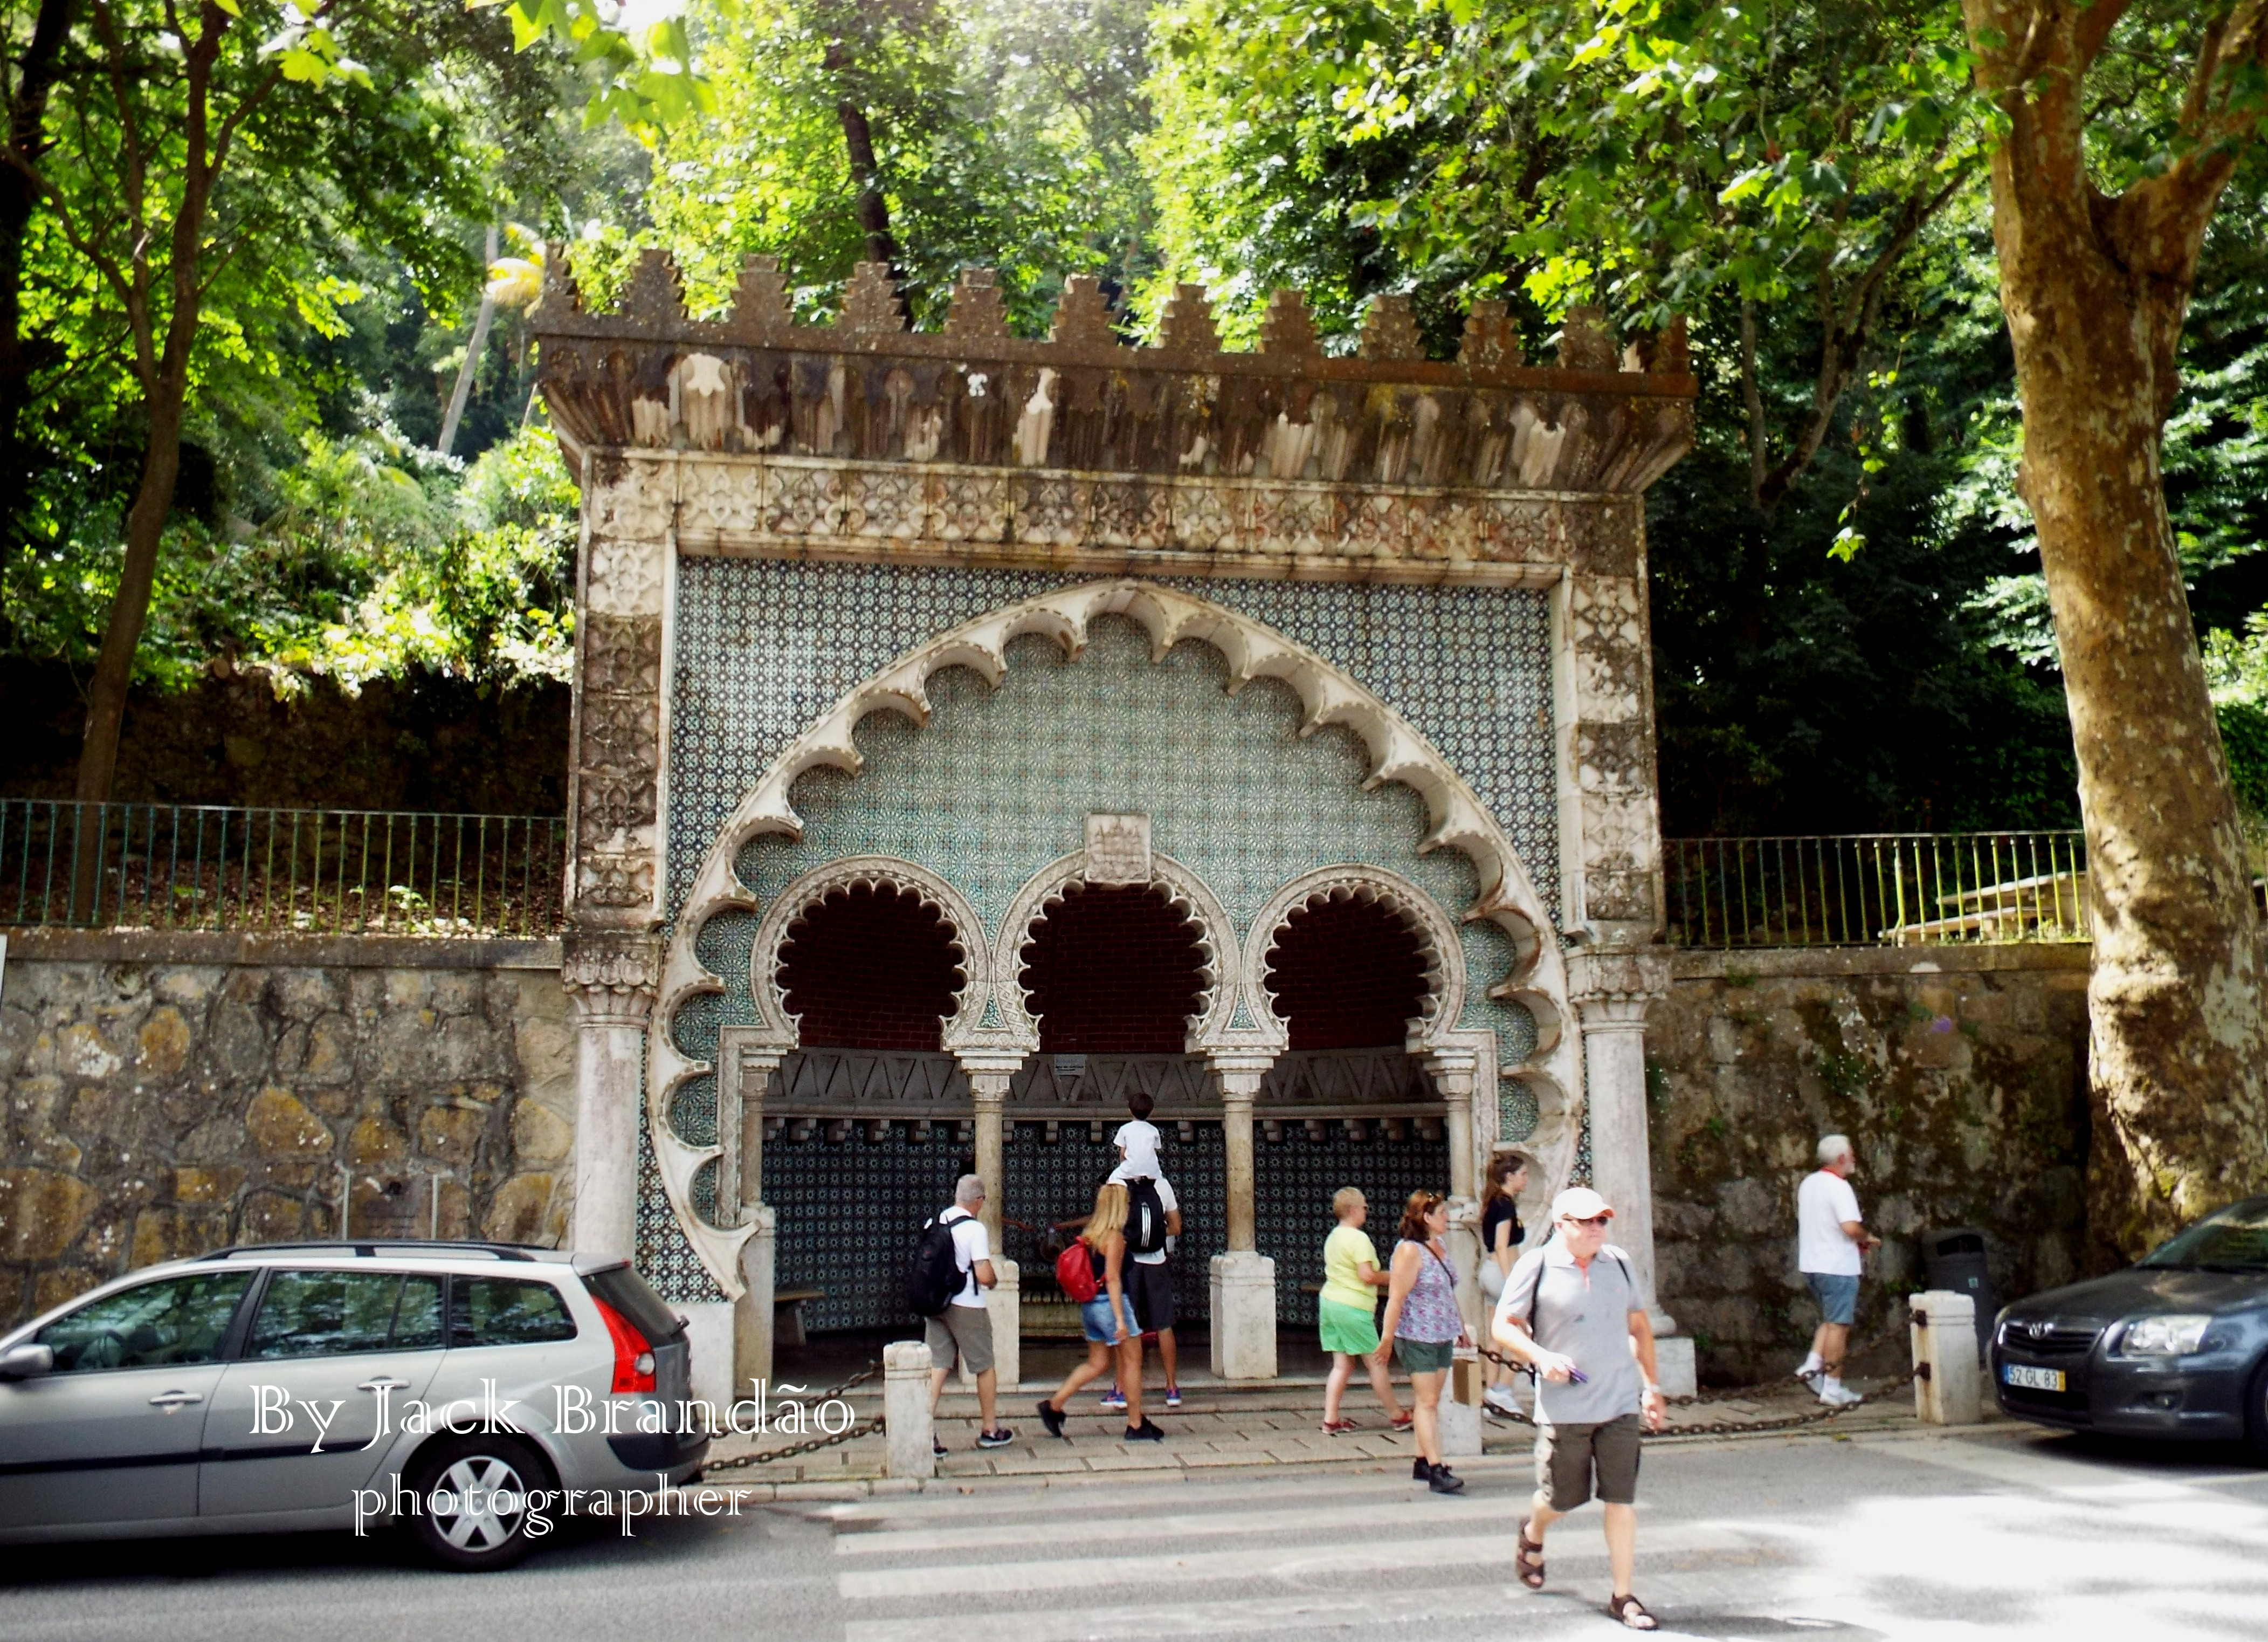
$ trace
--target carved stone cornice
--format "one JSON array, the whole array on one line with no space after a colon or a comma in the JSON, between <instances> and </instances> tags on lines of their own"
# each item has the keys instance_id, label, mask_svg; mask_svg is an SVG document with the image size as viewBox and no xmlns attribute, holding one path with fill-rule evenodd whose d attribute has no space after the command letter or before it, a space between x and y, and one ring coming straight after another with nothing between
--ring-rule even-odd
<instances>
[{"instance_id":1,"label":"carved stone cornice","mask_svg":"<svg viewBox=\"0 0 2268 1642\"><path fill-rule=\"evenodd\" d=\"M1671 977L1672 953L1665 947L1577 950L1567 957L1568 993L1584 1031L1641 1031L1650 1007L1668 995Z\"/></svg>"},{"instance_id":2,"label":"carved stone cornice","mask_svg":"<svg viewBox=\"0 0 2268 1642\"><path fill-rule=\"evenodd\" d=\"M613 313L585 313L556 248L534 323L553 424L578 452L703 451L747 458L762 470L733 481L753 516L722 536L755 551L915 557L949 551L962 563L1074 548L1177 558L1219 555L1432 564L1531 558L1555 522L1487 505L1506 494L1636 497L1690 445L1696 382L1670 340L1631 349L1629 369L1594 314L1570 315L1557 368L1527 366L1496 308L1476 308L1458 359L1426 360L1403 299L1374 303L1356 357L1325 357L1298 293L1277 292L1256 352L1222 351L1201 292L1178 290L1159 347L1124 346L1091 282L1072 281L1047 341L1008 337L991 281L964 277L942 333L903 329L882 269L863 268L834 326L792 324L771 264L751 262L732 312L718 320L690 319L667 259L649 253ZM1561 559L1573 556L1572 531L1560 531Z\"/></svg>"},{"instance_id":3,"label":"carved stone cornice","mask_svg":"<svg viewBox=\"0 0 2268 1642\"><path fill-rule=\"evenodd\" d=\"M580 1024L644 1027L650 1017L660 983L663 943L654 935L586 932L568 935L563 942L562 980L573 1000Z\"/></svg>"}]
</instances>

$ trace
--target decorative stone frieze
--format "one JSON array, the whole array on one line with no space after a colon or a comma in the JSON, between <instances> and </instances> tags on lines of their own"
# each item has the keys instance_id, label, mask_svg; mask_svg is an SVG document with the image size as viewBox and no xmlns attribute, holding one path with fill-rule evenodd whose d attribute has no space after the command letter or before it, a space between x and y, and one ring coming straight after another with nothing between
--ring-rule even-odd
<instances>
[{"instance_id":1,"label":"decorative stone frieze","mask_svg":"<svg viewBox=\"0 0 2268 1642\"><path fill-rule=\"evenodd\" d=\"M1526 366L1498 303L1476 305L1456 362L1426 361L1406 297L1375 299L1355 358L1325 358L1299 293L1278 292L1263 320L1258 352L1224 352L1201 290L1177 287L1154 349L1124 346L1093 278L1070 280L1046 342L1010 337L990 273L963 274L942 334L911 333L881 265L862 264L833 327L791 324L775 263L751 258L730 314L711 322L688 318L666 259L649 252L613 314L584 313L561 250L536 317L546 395L563 439L576 451L714 453L660 487L640 485L669 516L633 519L602 500L593 505L593 531L656 539L674 523L684 551L1234 573L1241 562L1289 574L1355 579L1535 581L1568 558L1578 514L1600 494L1637 495L1690 444L1693 385L1679 344L1636 349L1663 368L1617 369L1614 345L1594 319L1571 314L1558 369Z\"/></svg>"}]
</instances>

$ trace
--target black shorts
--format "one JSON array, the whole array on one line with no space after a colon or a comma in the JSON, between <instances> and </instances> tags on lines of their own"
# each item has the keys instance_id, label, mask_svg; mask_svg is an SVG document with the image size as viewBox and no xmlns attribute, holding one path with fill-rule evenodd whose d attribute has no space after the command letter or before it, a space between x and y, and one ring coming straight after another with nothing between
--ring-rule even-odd
<instances>
[{"instance_id":1,"label":"black shorts","mask_svg":"<svg viewBox=\"0 0 2268 1642\"><path fill-rule=\"evenodd\" d=\"M1130 1256L1122 1265L1121 1286L1132 1302L1136 1314L1145 1331L1154 1332L1174 1328L1175 1321L1171 1263L1139 1264Z\"/></svg>"}]
</instances>

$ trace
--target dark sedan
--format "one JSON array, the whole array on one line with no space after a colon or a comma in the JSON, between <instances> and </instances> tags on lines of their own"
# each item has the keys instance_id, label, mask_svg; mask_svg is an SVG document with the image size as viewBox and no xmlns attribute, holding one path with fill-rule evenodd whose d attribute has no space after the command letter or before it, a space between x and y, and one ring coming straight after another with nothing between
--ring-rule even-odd
<instances>
[{"instance_id":1,"label":"dark sedan","mask_svg":"<svg viewBox=\"0 0 2268 1642\"><path fill-rule=\"evenodd\" d=\"M2005 1309L1995 1326L1991 1353L1992 1374L2001 1408L2012 1416L2052 1426L2134 1437L2248 1441L2268 1460L2268 1195L2242 1201L2207 1217L2124 1272L2042 1293Z\"/></svg>"}]
</instances>

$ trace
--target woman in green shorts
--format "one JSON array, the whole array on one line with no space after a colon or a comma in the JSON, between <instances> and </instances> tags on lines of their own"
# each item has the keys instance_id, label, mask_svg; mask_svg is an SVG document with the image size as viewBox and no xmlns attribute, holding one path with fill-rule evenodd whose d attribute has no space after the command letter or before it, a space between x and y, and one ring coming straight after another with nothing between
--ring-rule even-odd
<instances>
[{"instance_id":1,"label":"woman in green shorts","mask_svg":"<svg viewBox=\"0 0 2268 1642\"><path fill-rule=\"evenodd\" d=\"M1391 1266L1383 1331L1394 1339L1396 1356L1410 1377L1416 1403L1415 1427L1419 1453L1413 1468L1413 1479L1426 1481L1435 1493L1454 1493L1465 1486L1442 1461L1439 1431L1439 1402L1458 1345L1469 1339L1456 1299L1454 1276L1447 1257L1447 1206L1441 1194L1422 1190L1412 1193L1404 1209Z\"/></svg>"},{"instance_id":2,"label":"woman in green shorts","mask_svg":"<svg viewBox=\"0 0 2268 1642\"><path fill-rule=\"evenodd\" d=\"M1375 1290L1388 1283L1371 1239L1362 1232L1367 1208L1362 1192L1351 1187L1336 1192L1331 1203L1339 1225L1327 1239L1324 1249L1325 1281L1317 1303L1321 1344L1333 1357L1328 1379L1322 1431L1334 1436L1356 1429L1354 1422L1340 1418L1340 1404L1358 1357L1366 1364L1372 1386L1391 1417L1394 1430L1408 1430L1412 1417L1402 1411L1390 1384L1385 1351L1374 1322Z\"/></svg>"}]
</instances>

